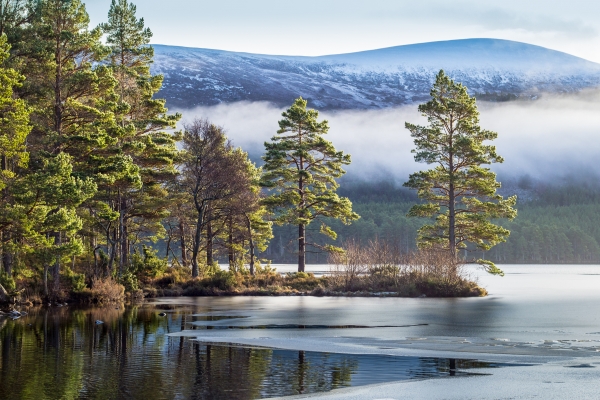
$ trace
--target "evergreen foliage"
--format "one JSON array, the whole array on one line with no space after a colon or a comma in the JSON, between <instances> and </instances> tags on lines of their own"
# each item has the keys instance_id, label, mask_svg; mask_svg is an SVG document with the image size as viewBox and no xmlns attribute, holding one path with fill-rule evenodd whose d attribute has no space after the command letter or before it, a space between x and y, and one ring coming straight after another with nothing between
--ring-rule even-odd
<instances>
[{"instance_id":1,"label":"evergreen foliage","mask_svg":"<svg viewBox=\"0 0 600 400\"><path fill-rule=\"evenodd\" d=\"M18 199L18 193L23 185L23 180L19 174L19 170L26 168L29 160L29 154L26 148L26 139L31 130L29 119L31 110L23 100L14 98L13 89L20 86L24 78L16 70L6 67L9 56L10 46L7 41L7 37L4 32L0 37L0 241L4 271L8 280L12 272L15 252L18 246L17 241L22 224L26 224L28 219L26 209Z\"/></svg>"},{"instance_id":2,"label":"evergreen foliage","mask_svg":"<svg viewBox=\"0 0 600 400\"><path fill-rule=\"evenodd\" d=\"M477 250L474 246L470 247L477 257L488 259L495 263L511 264L596 264L600 262L600 186L577 181L573 183L562 183L534 182L524 190L512 184L502 190L509 192L519 191L523 194L518 201L519 217L512 221L504 221L503 226L512 232L505 242L501 243L486 251ZM364 245L374 238L393 244L407 253L417 250L416 240L418 228L428 220L406 216L416 199L407 189L395 187L391 182L347 182L339 190L352 201L354 210L361 215L361 219L347 226L331 220L332 227L338 234L338 241L344 242L355 240ZM284 226L275 226L274 239L264 255L277 263L294 262L296 255L291 245L296 231ZM328 259L311 253L306 260L311 263L326 263ZM313 240L320 240L319 244L323 246L328 243L325 239L315 236ZM459 257L469 257L469 252L459 251Z\"/></svg>"},{"instance_id":3,"label":"evergreen foliage","mask_svg":"<svg viewBox=\"0 0 600 400\"><path fill-rule=\"evenodd\" d=\"M415 143L415 161L436 165L432 169L411 174L404 186L417 190L418 196L426 201L411 208L408 216L421 217L435 217L435 221L426 224L420 229L417 241L420 248L440 248L456 257L458 249L466 249L469 242L473 243L478 249L487 250L506 239L510 231L490 221L494 219L507 218L511 220L516 217L516 210L512 208L516 203L516 195L505 199L495 192L501 186L496 180L496 174L481 165L504 162L493 146L483 143L497 138L497 133L481 129L479 125L479 114L474 99L468 95L466 87L456 83L440 70L432 87L430 101L418 107L419 112L428 119L429 126L422 126L406 123L406 128L410 131ZM481 259L477 262L484 265L491 274L503 274L491 261Z\"/></svg>"},{"instance_id":4,"label":"evergreen foliage","mask_svg":"<svg viewBox=\"0 0 600 400\"><path fill-rule=\"evenodd\" d=\"M350 156L336 150L332 143L322 138L329 130L327 121L318 121L318 111L307 108L307 101L299 97L291 107L282 114L284 118L279 121L279 129L271 141L265 143L266 153L264 157L264 174L260 184L271 191L271 195L262 202L275 213L275 223L280 224L289 224L298 226L298 272L304 272L305 262L306 246L316 244L306 241L306 227L317 219L320 223L320 232L332 239L336 239L336 234L326 222L326 218L338 219L344 223L349 223L359 218L358 214L352 211L352 204L348 198L338 196L336 190L339 186L336 180L344 174L343 166L350 164ZM340 249L328 244L327 249L335 252Z\"/></svg>"},{"instance_id":5,"label":"evergreen foliage","mask_svg":"<svg viewBox=\"0 0 600 400\"><path fill-rule=\"evenodd\" d=\"M178 165L184 161L184 154L176 147L182 136L175 128L182 115L168 114L164 100L154 98L162 85L163 77L150 72L154 51L149 44L152 33L136 15L136 6L126 0L112 0L107 22L95 28L89 28L89 18L82 0L0 0L0 180L0 257L5 284L23 279L29 282L42 281L43 296L49 299L62 299L69 288L83 293L85 284L111 281L114 276L132 291L137 291L138 281L146 283L164 273L170 263L186 266L186 239L193 203L180 188ZM251 195L236 192L236 201L211 202L216 224L228 228L228 240L223 230L213 235L215 245L229 251L231 260L243 265L250 253L264 249L270 237L270 224L264 221L266 210L259 204L260 190L257 184L261 171L248 161L246 152L228 147L223 163L235 162L235 176L245 177L244 186ZM174 231L169 224L179 219L182 254L181 260L170 247L164 258L159 257L156 242Z\"/></svg>"},{"instance_id":6,"label":"evergreen foliage","mask_svg":"<svg viewBox=\"0 0 600 400\"><path fill-rule=\"evenodd\" d=\"M177 114L168 115L164 100L152 98L162 86L163 76L150 74L150 68L154 52L149 43L153 33L144 26L144 20L136 18L136 6L126 0L113 0L108 15L108 22L101 25L109 50L107 64L116 78L117 108L115 116L117 122L112 135L118 140L108 149L110 153L108 158L116 171L121 171L119 178L111 180L102 188L103 198L113 213L115 219L103 223L103 230L111 242L109 271L113 269L112 260L119 258L119 275L128 263L132 250L132 240L141 237L156 239L165 235L161 221L169 214L168 194L163 186L177 176L175 165L180 155L175 143L180 139L180 134L165 131L174 128L181 115Z\"/></svg>"}]
</instances>

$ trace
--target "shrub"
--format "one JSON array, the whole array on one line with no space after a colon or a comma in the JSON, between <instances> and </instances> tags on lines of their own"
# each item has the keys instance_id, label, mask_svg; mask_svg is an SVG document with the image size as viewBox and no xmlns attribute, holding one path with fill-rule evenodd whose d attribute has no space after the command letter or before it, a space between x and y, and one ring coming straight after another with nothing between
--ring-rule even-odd
<instances>
[{"instance_id":1,"label":"shrub","mask_svg":"<svg viewBox=\"0 0 600 400\"><path fill-rule=\"evenodd\" d=\"M131 293L135 292L140 289L139 288L139 284L138 279L136 275L130 271L125 271L127 272L123 273L119 281L124 287L124 288L127 293Z\"/></svg>"},{"instance_id":2,"label":"shrub","mask_svg":"<svg viewBox=\"0 0 600 400\"><path fill-rule=\"evenodd\" d=\"M164 288L189 280L191 277L191 269L185 267L177 266L168 268L164 275L154 280L153 284L159 287Z\"/></svg>"},{"instance_id":3,"label":"shrub","mask_svg":"<svg viewBox=\"0 0 600 400\"><path fill-rule=\"evenodd\" d=\"M129 270L136 275L139 280L145 281L151 278L155 278L163 274L168 267L167 260L157 256L157 250L151 248L146 246L143 246L141 255L137 248L132 256L132 261Z\"/></svg>"},{"instance_id":4,"label":"shrub","mask_svg":"<svg viewBox=\"0 0 600 400\"><path fill-rule=\"evenodd\" d=\"M312 275L314 278L314 274L310 274L305 272L290 272L292 273L287 273L286 276L289 279L304 279L308 278Z\"/></svg>"},{"instance_id":5,"label":"shrub","mask_svg":"<svg viewBox=\"0 0 600 400\"><path fill-rule=\"evenodd\" d=\"M173 284L176 283L176 279L173 275L169 274L167 274L157 279L153 282L155 286L162 288L168 287L168 286Z\"/></svg>"},{"instance_id":6,"label":"shrub","mask_svg":"<svg viewBox=\"0 0 600 400\"><path fill-rule=\"evenodd\" d=\"M91 290L90 288L85 291L89 291L89 300L92 302L96 302L101 303L105 302L120 301L124 299L125 288L114 279L111 277L106 278L92 278Z\"/></svg>"},{"instance_id":7,"label":"shrub","mask_svg":"<svg viewBox=\"0 0 600 400\"><path fill-rule=\"evenodd\" d=\"M478 287L476 283L468 280L464 273L463 264L446 252L429 250L422 250L411 253L402 253L398 247L379 240L372 240L365 246L355 241L350 241L345 244L345 252L341 254L333 254L330 258L331 268L330 286L333 290L354 292L363 291L369 292L384 291L392 291L404 296L410 296L424 294L428 296L441 297L472 296L485 295L485 290Z\"/></svg>"},{"instance_id":8,"label":"shrub","mask_svg":"<svg viewBox=\"0 0 600 400\"><path fill-rule=\"evenodd\" d=\"M318 287L322 280L318 279L312 273L300 272L286 274L286 278L283 283L284 285L296 290L307 291L311 291Z\"/></svg>"},{"instance_id":9,"label":"shrub","mask_svg":"<svg viewBox=\"0 0 600 400\"><path fill-rule=\"evenodd\" d=\"M8 274L4 271L0 271L0 284L5 288L7 292L14 292L16 289L16 285L15 281L12 276Z\"/></svg>"},{"instance_id":10,"label":"shrub","mask_svg":"<svg viewBox=\"0 0 600 400\"><path fill-rule=\"evenodd\" d=\"M207 287L216 288L220 290L225 291L230 290L236 287L238 283L236 278L236 274L230 271L219 270L207 278L203 278L203 284Z\"/></svg>"},{"instance_id":11,"label":"shrub","mask_svg":"<svg viewBox=\"0 0 600 400\"><path fill-rule=\"evenodd\" d=\"M80 292L84 290L87 286L85 280L85 274L81 274L73 273L69 276L69 278L71 282L72 290L76 292Z\"/></svg>"},{"instance_id":12,"label":"shrub","mask_svg":"<svg viewBox=\"0 0 600 400\"><path fill-rule=\"evenodd\" d=\"M187 296L204 296L213 295L214 291L205 286L204 281L197 279L193 279L184 284L182 295Z\"/></svg>"},{"instance_id":13,"label":"shrub","mask_svg":"<svg viewBox=\"0 0 600 400\"><path fill-rule=\"evenodd\" d=\"M282 283L282 278L280 274L276 272L276 269L271 267L269 263L264 266L257 264L255 267L255 273L253 276L248 274L244 275L244 279L243 283L246 288L255 287L264 288Z\"/></svg>"}]
</instances>

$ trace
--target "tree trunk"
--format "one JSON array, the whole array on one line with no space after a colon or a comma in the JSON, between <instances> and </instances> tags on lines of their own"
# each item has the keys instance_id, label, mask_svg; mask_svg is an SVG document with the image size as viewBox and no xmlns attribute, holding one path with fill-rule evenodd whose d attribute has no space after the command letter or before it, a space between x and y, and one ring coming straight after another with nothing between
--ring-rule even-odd
<instances>
[{"instance_id":1,"label":"tree trunk","mask_svg":"<svg viewBox=\"0 0 600 400\"><path fill-rule=\"evenodd\" d=\"M449 213L449 247L450 253L454 259L456 256L456 248L455 225L455 199L454 184L450 182L449 193L449 205L448 209Z\"/></svg>"},{"instance_id":2,"label":"tree trunk","mask_svg":"<svg viewBox=\"0 0 600 400\"><path fill-rule=\"evenodd\" d=\"M209 221L206 225L206 242L207 240L206 249L206 262L208 267L212 266L214 261L213 244L213 238L212 225Z\"/></svg>"},{"instance_id":3,"label":"tree trunk","mask_svg":"<svg viewBox=\"0 0 600 400\"><path fill-rule=\"evenodd\" d=\"M305 225L303 224L299 224L298 227L299 228L298 235L298 272L304 272L305 270Z\"/></svg>"},{"instance_id":4,"label":"tree trunk","mask_svg":"<svg viewBox=\"0 0 600 400\"><path fill-rule=\"evenodd\" d=\"M229 218L228 225L228 253L229 269L230 271L234 268L235 258L233 246L233 223L231 215Z\"/></svg>"},{"instance_id":5,"label":"tree trunk","mask_svg":"<svg viewBox=\"0 0 600 400\"><path fill-rule=\"evenodd\" d=\"M96 279L99 275L98 266L98 255L97 253L99 249L100 248L95 246L93 250L94 264L94 277L96 277Z\"/></svg>"},{"instance_id":6,"label":"tree trunk","mask_svg":"<svg viewBox=\"0 0 600 400\"><path fill-rule=\"evenodd\" d=\"M57 134L60 135L62 134L62 117L63 109L61 88L62 82L62 70L63 62L60 42L61 38L59 34L56 38L55 56L54 54L56 64L55 71L55 78L54 93L55 97L54 110L54 128Z\"/></svg>"},{"instance_id":7,"label":"tree trunk","mask_svg":"<svg viewBox=\"0 0 600 400\"><path fill-rule=\"evenodd\" d=\"M449 160L449 165L448 167L450 176L449 177L448 205L449 223L449 250L451 255L453 259L457 259L456 248L455 225L455 197L454 174L454 161L453 157L454 155L452 150L453 142L453 138L451 133L450 138L450 151L448 156Z\"/></svg>"},{"instance_id":8,"label":"tree trunk","mask_svg":"<svg viewBox=\"0 0 600 400\"><path fill-rule=\"evenodd\" d=\"M122 246L121 251L122 249L123 264L126 269L129 266L130 245L128 234L128 218L125 218L124 221L123 229Z\"/></svg>"},{"instance_id":9,"label":"tree trunk","mask_svg":"<svg viewBox=\"0 0 600 400\"><path fill-rule=\"evenodd\" d=\"M53 283L55 294L56 295L60 288L60 266L61 262L60 260L61 258L60 253L56 256L56 260L52 271L53 279ZM62 237L61 232L54 232L54 243L57 248L62 245Z\"/></svg>"},{"instance_id":10,"label":"tree trunk","mask_svg":"<svg viewBox=\"0 0 600 400\"><path fill-rule=\"evenodd\" d=\"M169 255L171 253L173 253L174 257L175 255L171 248L172 236L172 229L170 229L169 232L166 245L166 252L165 257L168 261Z\"/></svg>"},{"instance_id":11,"label":"tree trunk","mask_svg":"<svg viewBox=\"0 0 600 400\"><path fill-rule=\"evenodd\" d=\"M44 264L43 280L44 284L44 295L46 299L47 301L48 299L49 294L48 285L48 278L49 266L48 264Z\"/></svg>"},{"instance_id":12,"label":"tree trunk","mask_svg":"<svg viewBox=\"0 0 600 400\"><path fill-rule=\"evenodd\" d=\"M194 239L192 245L193 245L192 262L192 277L195 278L199 276L198 257L201 236L202 226L203 213L200 211L197 221L195 231Z\"/></svg>"},{"instance_id":13,"label":"tree trunk","mask_svg":"<svg viewBox=\"0 0 600 400\"><path fill-rule=\"evenodd\" d=\"M124 270L128 264L129 249L128 234L127 224L128 220L126 216L127 208L127 202L126 198L122 196L119 191L119 233L120 245L119 272L119 276L122 276Z\"/></svg>"},{"instance_id":14,"label":"tree trunk","mask_svg":"<svg viewBox=\"0 0 600 400\"><path fill-rule=\"evenodd\" d=\"M108 241L107 245L110 247L108 247L109 255L109 259L107 267L108 271L107 271L109 276L111 275L113 271L114 261L116 254L116 246L117 240L116 233L116 229L113 229L113 237L114 238L110 239L110 232L108 238L107 236Z\"/></svg>"},{"instance_id":15,"label":"tree trunk","mask_svg":"<svg viewBox=\"0 0 600 400\"><path fill-rule=\"evenodd\" d=\"M298 272L305 272L305 224L299 224L298 237ZM298 207L299 211L299 217L304 217L303 213L305 205L304 197L303 184L303 177L304 176L300 175L298 185L298 189L300 197L300 202ZM303 159L304 158L300 157L300 169L304 171L303 163ZM300 145L302 138L300 134Z\"/></svg>"},{"instance_id":16,"label":"tree trunk","mask_svg":"<svg viewBox=\"0 0 600 400\"><path fill-rule=\"evenodd\" d=\"M99 248L97 245L97 238L96 234L94 230L92 230L92 235L90 238L90 246L92 250L93 254L94 270L94 277L98 277L98 257L97 252Z\"/></svg>"},{"instance_id":17,"label":"tree trunk","mask_svg":"<svg viewBox=\"0 0 600 400\"><path fill-rule=\"evenodd\" d=\"M0 284L0 303L5 303L9 301L9 294L4 287Z\"/></svg>"},{"instance_id":18,"label":"tree trunk","mask_svg":"<svg viewBox=\"0 0 600 400\"><path fill-rule=\"evenodd\" d=\"M2 245L1 252L2 250L2 262L4 271L9 275L12 275L12 271L13 261L12 252L10 248L10 243L12 238L10 232L4 232L0 231L0 237ZM6 155L1 156L1 162L0 169L3 171L9 171L9 167L8 162ZM3 201L6 201L6 189L4 189L2 195Z\"/></svg>"},{"instance_id":19,"label":"tree trunk","mask_svg":"<svg viewBox=\"0 0 600 400\"><path fill-rule=\"evenodd\" d=\"M4 271L8 276L12 275L13 263L13 255L10 246L11 236L9 232L5 232L3 236L2 260Z\"/></svg>"},{"instance_id":20,"label":"tree trunk","mask_svg":"<svg viewBox=\"0 0 600 400\"><path fill-rule=\"evenodd\" d=\"M254 276L254 256L255 258L254 250L255 252L251 226L251 222L248 216L246 216L247 222L247 227L249 236L250 258L249 267L250 275Z\"/></svg>"},{"instance_id":21,"label":"tree trunk","mask_svg":"<svg viewBox=\"0 0 600 400\"><path fill-rule=\"evenodd\" d=\"M182 217L179 221L180 242L181 250L181 255L182 265L186 267L187 267L187 254L185 236L185 225L183 220Z\"/></svg>"}]
</instances>

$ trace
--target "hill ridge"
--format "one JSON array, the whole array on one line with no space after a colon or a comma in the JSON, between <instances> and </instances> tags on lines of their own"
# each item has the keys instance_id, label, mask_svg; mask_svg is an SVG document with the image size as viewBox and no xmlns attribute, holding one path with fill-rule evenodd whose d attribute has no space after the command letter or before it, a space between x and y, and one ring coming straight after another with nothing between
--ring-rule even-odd
<instances>
[{"instance_id":1,"label":"hill ridge","mask_svg":"<svg viewBox=\"0 0 600 400\"><path fill-rule=\"evenodd\" d=\"M488 38L475 38L404 45L342 54L319 56L284 56L255 54L220 50L161 45L155 45L155 61L152 72L165 74L165 83L160 95L166 98L169 106L184 108L242 101L267 101L280 106L290 105L294 98L302 96L312 101L313 106L324 109L356 109L383 108L422 101L427 98L434 75L443 68L450 76L466 85L472 93L484 93L511 98L534 98L544 92L557 93L575 92L600 85L600 64L562 52L520 42Z\"/></svg>"}]
</instances>

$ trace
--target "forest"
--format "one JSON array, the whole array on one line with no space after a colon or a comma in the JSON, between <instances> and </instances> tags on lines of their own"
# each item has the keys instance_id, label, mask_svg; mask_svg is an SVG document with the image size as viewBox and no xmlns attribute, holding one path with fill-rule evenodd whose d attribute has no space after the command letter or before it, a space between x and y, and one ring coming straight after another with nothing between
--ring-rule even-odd
<instances>
[{"instance_id":1,"label":"forest","mask_svg":"<svg viewBox=\"0 0 600 400\"><path fill-rule=\"evenodd\" d=\"M154 51L149 44L152 33L136 15L136 6L124 0L112 2L105 24L91 28L84 4L78 0L3 0L0 4L0 160L0 238L1 264L0 283L5 292L27 292L29 297L63 299L71 292L83 292L90 287L120 283L129 292L137 292L139 280L154 278L165 272L170 265L189 271L194 277L218 268L212 254L228 253L232 269L245 263L245 253L264 249L271 234L270 223L264 219L265 210L260 204L259 171L242 150L233 146L220 128L204 120L196 120L182 131L176 128L181 115L168 112L164 100L153 98L162 85L163 77L149 73ZM160 240L166 253L159 255L156 243ZM175 255L172 244L177 239L180 251Z\"/></svg>"},{"instance_id":2,"label":"forest","mask_svg":"<svg viewBox=\"0 0 600 400\"><path fill-rule=\"evenodd\" d=\"M512 232L505 243L500 243L489 251L476 253L497 263L534 264L592 264L600 262L600 186L596 183L548 183L543 181L521 184L507 179L506 193L520 193L517 205L520 214L514 221L502 221L502 225ZM396 243L408 252L417 248L416 235L423 222L415 218L405 216L412 205L419 201L416 194L390 181L375 182L349 181L341 183L340 194L349 197L353 204L353 209L362 217L348 226L332 222L333 229L338 233L338 242L358 237L364 243L376 237ZM294 234L289 227L274 226L273 230L274 236L265 256L279 263L290 262L294 260L290 244ZM307 257L311 263L323 263L327 261L327 254L312 254ZM474 258L474 253L466 253L467 260Z\"/></svg>"},{"instance_id":3,"label":"forest","mask_svg":"<svg viewBox=\"0 0 600 400\"><path fill-rule=\"evenodd\" d=\"M195 279L221 274L219 263L228 264L231 272L251 275L274 262L297 262L302 273L305 263L328 263L330 254L343 252L344 242L353 239L365 244L377 238L394 244L405 253L415 252L422 225L433 220L418 216L426 209L414 192L389 182L364 183L342 178L351 158L320 137L328 131L327 121L318 121L318 111L307 108L307 102L299 97L284 114L278 131L258 164L253 163L246 152L227 139L223 128L201 118L179 127L182 115L168 112L165 101L156 97L164 78L149 71L153 59L152 32L136 14L136 6L125 0L113 0L105 23L91 28L84 4L79 0L0 0L0 219L1 287L12 293L27 292L29 297L63 299L71 293L86 293L90 288L117 283L129 293L139 293L141 284L168 275ZM533 195L519 202L519 218L514 219L513 199L491 214L512 219L496 227L476 253L497 263L583 263L600 261L599 192L597 188L547 186L525 188ZM481 176L493 183L485 193L499 202L485 204L499 208L504 200L495 196L495 175L480 168ZM299 183L285 165L297 157ZM459 84L467 106L476 111L475 102ZM494 138L491 132L481 131L480 141ZM487 147L490 160L500 159ZM502 244L508 228L513 234ZM455 85L441 71L440 77ZM413 189L425 183L413 181ZM467 262L474 256L465 251ZM440 226L428 225L431 232Z\"/></svg>"}]
</instances>

